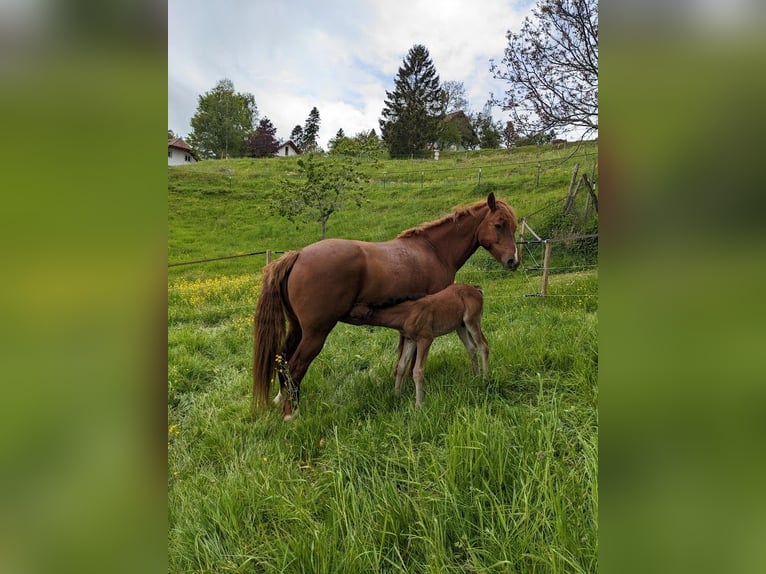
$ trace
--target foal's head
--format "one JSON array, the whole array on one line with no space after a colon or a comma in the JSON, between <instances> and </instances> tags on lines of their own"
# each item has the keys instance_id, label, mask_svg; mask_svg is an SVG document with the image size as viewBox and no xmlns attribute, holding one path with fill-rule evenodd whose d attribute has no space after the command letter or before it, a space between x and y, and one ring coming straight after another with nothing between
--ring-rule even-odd
<instances>
[{"instance_id":1,"label":"foal's head","mask_svg":"<svg viewBox=\"0 0 766 574\"><path fill-rule=\"evenodd\" d=\"M513 209L502 200L496 200L494 193L490 193L487 199L488 212L478 229L477 235L480 245L489 251L498 262L502 264L505 269L515 270L519 264L519 257L514 237L517 226L517 219Z\"/></svg>"}]
</instances>

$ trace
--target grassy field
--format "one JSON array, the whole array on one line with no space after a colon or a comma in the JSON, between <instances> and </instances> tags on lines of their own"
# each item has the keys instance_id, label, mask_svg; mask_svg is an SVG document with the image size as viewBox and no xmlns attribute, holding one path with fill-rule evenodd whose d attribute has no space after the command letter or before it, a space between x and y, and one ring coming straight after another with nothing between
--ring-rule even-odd
<instances>
[{"instance_id":1,"label":"grassy field","mask_svg":"<svg viewBox=\"0 0 766 574\"><path fill-rule=\"evenodd\" d=\"M301 418L284 424L275 408L254 417L250 412L253 310L260 285L263 256L168 268L168 431L169 571L174 572L595 572L597 568L597 360L598 278L594 250L558 243L554 250L548 298L524 296L540 291L539 248L525 251L522 271L506 273L481 249L458 274L457 281L481 284L485 292L483 329L490 344L490 376L485 380L471 374L468 357L455 334L435 340L426 366L424 407L414 410L414 384L406 382L401 400L392 393L397 334L390 330L338 325L302 384ZM349 207L331 217L327 236L381 240L486 196L489 189L513 205L537 231L561 228L561 208L575 162L590 174L598 156L592 143L567 160L572 150L531 149L446 155L439 161L385 161L360 165L366 177L364 207ZM295 249L319 239L319 224L296 226L268 213L279 179L295 172L294 159L212 161L169 169L169 263L258 251ZM594 222L579 222L592 232Z\"/></svg>"}]
</instances>

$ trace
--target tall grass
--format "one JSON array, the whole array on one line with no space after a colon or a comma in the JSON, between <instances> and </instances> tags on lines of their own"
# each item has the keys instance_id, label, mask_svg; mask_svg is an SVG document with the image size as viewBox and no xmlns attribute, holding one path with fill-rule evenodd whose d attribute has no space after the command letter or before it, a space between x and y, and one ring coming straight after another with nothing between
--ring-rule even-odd
<instances>
[{"instance_id":1,"label":"tall grass","mask_svg":"<svg viewBox=\"0 0 766 574\"><path fill-rule=\"evenodd\" d=\"M178 572L594 572L597 566L597 270L589 269L552 275L547 299L525 296L540 289L537 273L503 273L488 255L478 252L459 273L457 280L481 284L485 290L484 330L490 345L490 372L486 380L471 374L469 359L456 335L436 339L426 365L423 408L414 409L414 384L406 382L402 398L394 397L392 380L398 334L390 330L338 325L307 373L302 386L301 418L284 424L275 408L251 416L252 315L260 283L260 264L248 258L204 266L171 268L168 289L168 429L169 571ZM170 259L253 250L254 245L292 248L316 240L310 227L297 229L268 216L252 219L248 216L264 202L271 181L290 164L266 160L231 160L233 190L218 190L207 178L218 162L202 162L195 172L170 169ZM464 189L451 192L439 183L440 206L427 206L432 194L389 183L370 188L368 210L338 214L327 230L337 235L386 239L402 229L441 215L450 207L478 199ZM561 192L557 185L498 195L531 211ZM394 172L410 162L386 162L369 168L371 175ZM571 165L562 164L549 180L566 182ZM477 158L484 162L508 159L482 154Z\"/></svg>"}]
</instances>

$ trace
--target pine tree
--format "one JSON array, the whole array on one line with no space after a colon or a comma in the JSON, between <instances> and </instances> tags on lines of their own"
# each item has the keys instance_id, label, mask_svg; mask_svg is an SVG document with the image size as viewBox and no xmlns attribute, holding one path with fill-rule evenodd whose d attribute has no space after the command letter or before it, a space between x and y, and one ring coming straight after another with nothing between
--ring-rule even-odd
<instances>
[{"instance_id":1,"label":"pine tree","mask_svg":"<svg viewBox=\"0 0 766 574\"><path fill-rule=\"evenodd\" d=\"M307 152L317 151L317 140L320 124L320 116L317 108L313 107L305 123L303 128L302 147L302 151Z\"/></svg>"},{"instance_id":2,"label":"pine tree","mask_svg":"<svg viewBox=\"0 0 766 574\"><path fill-rule=\"evenodd\" d=\"M339 146L343 147L344 143L350 138L346 138L345 133L341 127L334 137L328 143L328 150L331 154L337 150Z\"/></svg>"},{"instance_id":3,"label":"pine tree","mask_svg":"<svg viewBox=\"0 0 766 574\"><path fill-rule=\"evenodd\" d=\"M303 149L303 127L300 125L296 125L291 132L290 139L299 149Z\"/></svg>"},{"instance_id":4,"label":"pine tree","mask_svg":"<svg viewBox=\"0 0 766 574\"><path fill-rule=\"evenodd\" d=\"M439 125L444 116L445 102L444 93L440 87L439 78L427 49L422 45L416 45L411 48L398 71L393 92L386 92L387 97L380 122L382 136L392 157L403 156L428 148L437 140Z\"/></svg>"}]
</instances>

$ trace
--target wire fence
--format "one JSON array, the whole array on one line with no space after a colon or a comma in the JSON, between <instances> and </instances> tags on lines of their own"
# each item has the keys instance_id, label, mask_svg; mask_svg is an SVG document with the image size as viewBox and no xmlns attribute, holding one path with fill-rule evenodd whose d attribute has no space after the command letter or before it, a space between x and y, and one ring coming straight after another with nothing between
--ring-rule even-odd
<instances>
[{"instance_id":1,"label":"wire fence","mask_svg":"<svg viewBox=\"0 0 766 574\"><path fill-rule=\"evenodd\" d=\"M579 147L563 156L528 160L440 167L438 160L418 160L429 169L407 169L389 172L385 171L367 174L369 185L420 184L421 189L426 186L444 187L471 180L482 194L496 185L517 185L520 173L537 187L545 174L557 169L556 177L562 190L558 195L533 210L522 214L520 236L517 241L522 261L519 271L528 280L539 277L542 283L540 291L531 295L555 296L547 292L547 277L553 274L574 273L598 269L598 221L595 188L597 184L597 152L580 151ZM284 250L261 249L256 251L227 255L223 255L169 263L167 268L176 268L265 255L267 264L273 255L282 254ZM484 261L471 265L457 276L470 277L475 272L483 275L503 272L492 267L497 263ZM581 163L591 178L583 177L590 188L590 194L578 192L581 181L575 181ZM230 170L204 173L213 179L222 180L230 187L232 174ZM559 168L567 163L575 165L571 179ZM566 184L565 179L569 180L569 189L565 194Z\"/></svg>"}]
</instances>

